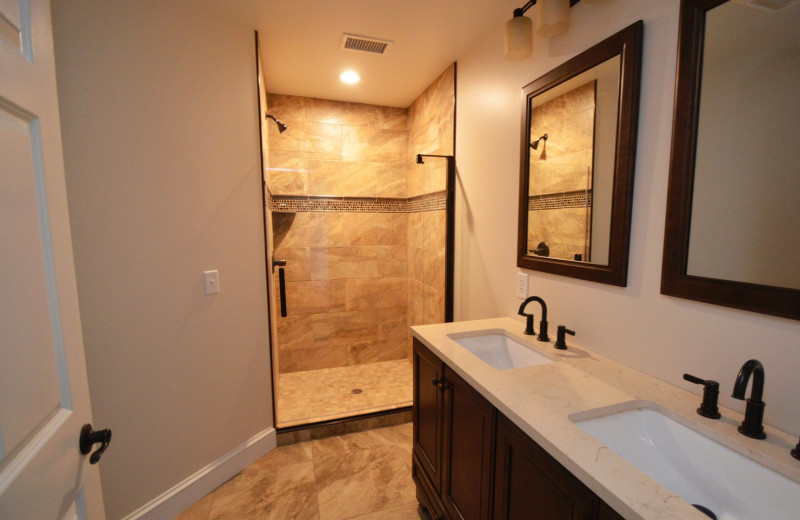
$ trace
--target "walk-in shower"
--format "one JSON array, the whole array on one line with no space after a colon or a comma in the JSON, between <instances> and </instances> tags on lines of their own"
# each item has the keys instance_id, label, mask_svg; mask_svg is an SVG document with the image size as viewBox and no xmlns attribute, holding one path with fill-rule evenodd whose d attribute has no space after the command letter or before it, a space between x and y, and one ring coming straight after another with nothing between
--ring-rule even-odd
<instances>
[{"instance_id":1,"label":"walk-in shower","mask_svg":"<svg viewBox=\"0 0 800 520\"><path fill-rule=\"evenodd\" d=\"M451 66L406 109L269 94L262 112L284 127L264 123L265 215L271 285L272 352L276 426L283 429L408 408L412 403L411 337L408 326L452 320L453 179L454 85L455 66ZM421 151L431 158L418 165L416 158Z\"/></svg>"}]
</instances>

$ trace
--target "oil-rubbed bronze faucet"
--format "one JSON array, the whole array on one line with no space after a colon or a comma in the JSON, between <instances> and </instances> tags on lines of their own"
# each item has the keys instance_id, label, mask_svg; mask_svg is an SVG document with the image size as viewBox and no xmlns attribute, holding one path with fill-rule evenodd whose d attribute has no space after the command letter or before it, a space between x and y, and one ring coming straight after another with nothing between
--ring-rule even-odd
<instances>
[{"instance_id":1,"label":"oil-rubbed bronze faucet","mask_svg":"<svg viewBox=\"0 0 800 520\"><path fill-rule=\"evenodd\" d=\"M763 416L765 404L762 400L765 379L765 375L763 366L758 360L752 359L745 362L741 368L735 381L732 396L737 399L744 400L746 388L751 375L753 376L753 381L750 398L746 400L746 408L744 420L738 428L739 432L746 436L757 439L766 439L766 434L763 429Z\"/></svg>"},{"instance_id":2,"label":"oil-rubbed bronze faucet","mask_svg":"<svg viewBox=\"0 0 800 520\"><path fill-rule=\"evenodd\" d=\"M699 415L713 419L717 419L721 418L718 407L719 382L711 380L704 380L685 372L683 379L690 382L703 385L704 389L703 400L700 407L696 410Z\"/></svg>"},{"instance_id":3,"label":"oil-rubbed bronze faucet","mask_svg":"<svg viewBox=\"0 0 800 520\"><path fill-rule=\"evenodd\" d=\"M518 314L526 317L526 328L524 332L527 335L536 335L533 327L534 315L525 313L524 310L528 303L535 301L541 304L542 310L542 318L540 321L540 330L537 339L544 342L549 341L547 315L547 307L543 299L537 296L531 296L524 300L519 309Z\"/></svg>"}]
</instances>

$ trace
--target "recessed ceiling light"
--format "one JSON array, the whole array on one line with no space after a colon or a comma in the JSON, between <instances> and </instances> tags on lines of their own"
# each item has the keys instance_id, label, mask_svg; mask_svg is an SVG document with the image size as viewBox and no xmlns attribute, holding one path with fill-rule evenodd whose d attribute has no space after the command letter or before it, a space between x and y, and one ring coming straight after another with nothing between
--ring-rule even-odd
<instances>
[{"instance_id":1,"label":"recessed ceiling light","mask_svg":"<svg viewBox=\"0 0 800 520\"><path fill-rule=\"evenodd\" d=\"M360 76L355 71L349 70L341 73L340 78L342 82L350 84L354 84L360 81Z\"/></svg>"}]
</instances>

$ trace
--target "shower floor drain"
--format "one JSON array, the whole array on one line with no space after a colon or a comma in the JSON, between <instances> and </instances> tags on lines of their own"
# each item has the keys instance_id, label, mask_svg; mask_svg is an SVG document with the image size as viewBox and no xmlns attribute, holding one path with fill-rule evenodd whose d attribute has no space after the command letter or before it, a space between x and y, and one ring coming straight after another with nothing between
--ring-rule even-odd
<instances>
[{"instance_id":1,"label":"shower floor drain","mask_svg":"<svg viewBox=\"0 0 800 520\"><path fill-rule=\"evenodd\" d=\"M350 391L352 392L350 393L355 394L359 394L363 393L363 390L359 388L356 388Z\"/></svg>"}]
</instances>

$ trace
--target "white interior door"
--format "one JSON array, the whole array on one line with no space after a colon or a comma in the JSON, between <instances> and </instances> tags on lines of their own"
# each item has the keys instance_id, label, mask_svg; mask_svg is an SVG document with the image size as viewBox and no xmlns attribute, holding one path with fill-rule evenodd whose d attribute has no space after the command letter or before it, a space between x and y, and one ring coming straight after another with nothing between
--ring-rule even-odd
<instances>
[{"instance_id":1,"label":"white interior door","mask_svg":"<svg viewBox=\"0 0 800 520\"><path fill-rule=\"evenodd\" d=\"M81 332L67 206L55 74L49 1L45 0L0 0L0 519L62 519L85 518L100 519L104 517L98 470L78 448L81 426L91 422L87 380Z\"/></svg>"}]
</instances>

